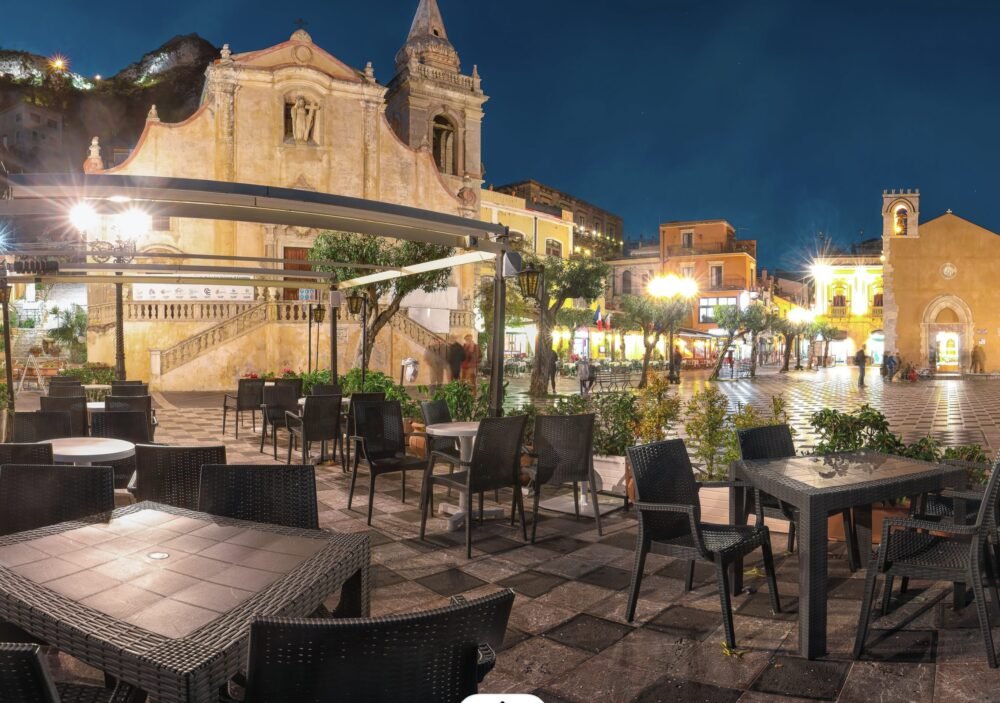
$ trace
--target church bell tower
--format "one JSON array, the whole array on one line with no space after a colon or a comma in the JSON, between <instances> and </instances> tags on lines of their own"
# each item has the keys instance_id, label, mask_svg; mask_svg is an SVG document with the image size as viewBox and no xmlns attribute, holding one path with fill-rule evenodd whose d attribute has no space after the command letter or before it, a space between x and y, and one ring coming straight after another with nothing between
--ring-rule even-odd
<instances>
[{"instance_id":1,"label":"church bell tower","mask_svg":"<svg viewBox=\"0 0 1000 703\"><path fill-rule=\"evenodd\" d=\"M481 155L481 127L484 103L488 100L481 88L481 81L475 66L470 76L462 74L458 52L448 39L437 0L420 0L406 41L396 56L396 74L388 85L386 114L397 135L412 148L426 150L432 154L439 171L454 193L466 188L478 195L484 176Z\"/></svg>"},{"instance_id":2,"label":"church bell tower","mask_svg":"<svg viewBox=\"0 0 1000 703\"><path fill-rule=\"evenodd\" d=\"M918 238L920 189L883 190L882 199L883 239L882 255L883 269L883 323L884 347L886 354L891 353L897 349L897 332L898 306L896 302L893 287L894 270L893 245L901 240Z\"/></svg>"}]
</instances>

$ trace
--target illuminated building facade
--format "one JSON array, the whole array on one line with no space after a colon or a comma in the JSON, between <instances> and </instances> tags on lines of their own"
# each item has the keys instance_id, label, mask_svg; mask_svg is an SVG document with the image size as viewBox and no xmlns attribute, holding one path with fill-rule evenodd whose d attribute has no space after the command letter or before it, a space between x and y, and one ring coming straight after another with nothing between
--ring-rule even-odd
<instances>
[{"instance_id":1,"label":"illuminated building facade","mask_svg":"<svg viewBox=\"0 0 1000 703\"><path fill-rule=\"evenodd\" d=\"M841 331L830 344L830 363L846 363L863 344L873 363L881 363L885 349L883 328L884 298L883 265L880 256L836 256L817 259L811 267L812 284L814 289L813 310L818 320L827 322Z\"/></svg>"}]
</instances>

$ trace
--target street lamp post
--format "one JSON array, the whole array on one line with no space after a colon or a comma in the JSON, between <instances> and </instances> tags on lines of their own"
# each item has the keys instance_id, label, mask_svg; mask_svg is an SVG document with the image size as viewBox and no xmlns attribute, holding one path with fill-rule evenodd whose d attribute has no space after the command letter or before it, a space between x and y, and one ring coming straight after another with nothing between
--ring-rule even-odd
<instances>
[{"instance_id":1,"label":"street lamp post","mask_svg":"<svg viewBox=\"0 0 1000 703\"><path fill-rule=\"evenodd\" d=\"M339 315L340 303L340 294L333 285L331 287L329 296L330 316L330 357L331 383L338 384L338 377L337 320Z\"/></svg>"},{"instance_id":2,"label":"street lamp post","mask_svg":"<svg viewBox=\"0 0 1000 703\"><path fill-rule=\"evenodd\" d=\"M351 315L361 315L361 344L362 354L361 377L361 390L363 391L365 387L365 383L367 360L366 356L367 338L367 314L368 302L366 296L356 291L347 296L348 309Z\"/></svg>"},{"instance_id":3,"label":"street lamp post","mask_svg":"<svg viewBox=\"0 0 1000 703\"><path fill-rule=\"evenodd\" d=\"M9 314L9 306L11 290L6 274L6 269L4 269L2 278L0 278L0 304L2 304L2 314L3 332L7 403L7 421L4 426L8 435L12 432L12 421L15 408L15 398L13 376L12 345ZM1 437L2 441L7 441L7 437Z\"/></svg>"},{"instance_id":4,"label":"street lamp post","mask_svg":"<svg viewBox=\"0 0 1000 703\"><path fill-rule=\"evenodd\" d=\"M696 281L689 278L681 278L672 273L664 277L657 277L651 280L648 286L648 293L654 297L671 302L688 301L696 295L698 290ZM679 369L675 369L674 356L674 335L676 323L672 318L669 329L668 366L668 380L672 383L679 383Z\"/></svg>"}]
</instances>

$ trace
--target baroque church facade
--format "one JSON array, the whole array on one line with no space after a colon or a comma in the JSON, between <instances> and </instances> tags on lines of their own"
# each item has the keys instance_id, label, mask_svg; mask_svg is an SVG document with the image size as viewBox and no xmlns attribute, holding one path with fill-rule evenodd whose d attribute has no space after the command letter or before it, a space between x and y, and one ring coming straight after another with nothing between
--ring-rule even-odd
<instances>
[{"instance_id":1,"label":"baroque church facade","mask_svg":"<svg viewBox=\"0 0 1000 703\"><path fill-rule=\"evenodd\" d=\"M188 119L174 125L160 121L153 106L138 143L124 164L104 170L96 142L83 169L88 172L174 177L250 183L371 199L478 219L482 187L481 126L486 97L476 68L463 74L458 54L448 39L436 0L420 0L408 37L396 56L394 77L381 85L370 62L362 69L350 67L314 43L307 31L297 29L287 41L261 50L238 53L226 46L208 68L200 106ZM155 389L185 388L195 376L203 389L231 388L244 373L304 367L307 332L304 314L311 291L257 287L229 300L191 300L190 294L132 286L126 304L126 362L130 377L148 378ZM473 332L472 296L474 271L457 268L446 291L411 294L390 327L380 333L370 366L396 377L404 357L422 362L417 383L440 382L444 365L441 350L449 337ZM305 260L318 231L295 227L153 217L151 232L138 243L138 252L203 253ZM112 293L109 287L90 286L90 360L111 362L114 358ZM347 319L339 328L340 374L352 367L360 327ZM329 359L328 328L320 329L318 359ZM87 235L93 239L111 239L116 235L107 229ZM290 272L304 265L285 263Z\"/></svg>"}]
</instances>

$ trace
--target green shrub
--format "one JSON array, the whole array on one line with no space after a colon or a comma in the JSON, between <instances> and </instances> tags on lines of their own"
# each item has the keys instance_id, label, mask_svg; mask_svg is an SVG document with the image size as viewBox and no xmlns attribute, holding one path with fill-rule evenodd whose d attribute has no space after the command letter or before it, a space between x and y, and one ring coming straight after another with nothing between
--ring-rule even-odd
<instances>
[{"instance_id":1,"label":"green shrub","mask_svg":"<svg viewBox=\"0 0 1000 703\"><path fill-rule=\"evenodd\" d=\"M633 393L625 391L598 394L589 398L595 415L594 438L594 453L600 455L622 456L626 454L626 449L635 444L635 429L639 418L637 398Z\"/></svg>"},{"instance_id":2,"label":"green shrub","mask_svg":"<svg viewBox=\"0 0 1000 703\"><path fill-rule=\"evenodd\" d=\"M663 375L653 374L647 379L647 385L638 392L637 410L639 418L636 424L636 437L639 442L646 443L660 441L667 439L674 424L680 416L683 403L677 394L671 392L671 385Z\"/></svg>"},{"instance_id":3,"label":"green shrub","mask_svg":"<svg viewBox=\"0 0 1000 703\"><path fill-rule=\"evenodd\" d=\"M400 402L403 415L408 418L420 418L420 411L419 406L409 395L404 387L394 382L392 378L380 371L366 371L364 388L361 387L361 374L360 369L352 369L341 378L341 386L344 393L349 394L356 392L381 392L385 394L386 400L396 400Z\"/></svg>"},{"instance_id":4,"label":"green shrub","mask_svg":"<svg viewBox=\"0 0 1000 703\"><path fill-rule=\"evenodd\" d=\"M78 368L71 368L60 370L59 375L64 376L78 378L82 384L102 384L107 385L111 384L114 379L114 369L108 365L96 362L89 362Z\"/></svg>"},{"instance_id":5,"label":"green shrub","mask_svg":"<svg viewBox=\"0 0 1000 703\"><path fill-rule=\"evenodd\" d=\"M432 400L442 400L447 403L451 417L455 421L477 421L487 417L489 405L489 382L482 382L475 388L466 382L455 380L437 387L432 394Z\"/></svg>"},{"instance_id":6,"label":"green shrub","mask_svg":"<svg viewBox=\"0 0 1000 703\"><path fill-rule=\"evenodd\" d=\"M694 456L701 461L708 480L718 480L728 477L729 458L727 449L731 446L731 431L728 415L728 397L712 385L694 394L687 405L685 429L691 444L689 452L693 449Z\"/></svg>"}]
</instances>

